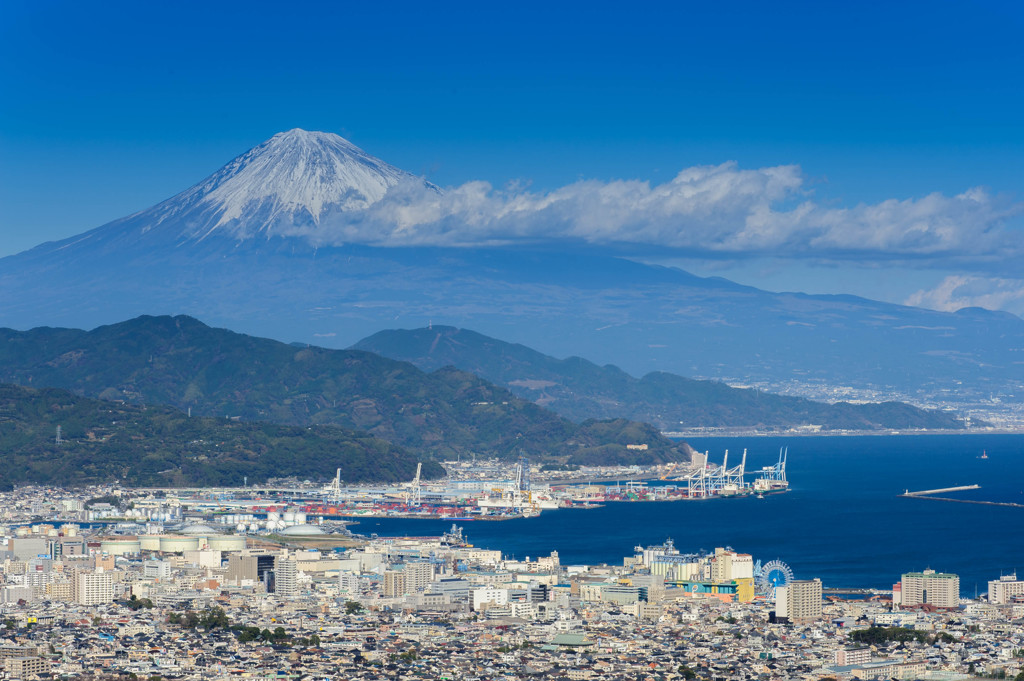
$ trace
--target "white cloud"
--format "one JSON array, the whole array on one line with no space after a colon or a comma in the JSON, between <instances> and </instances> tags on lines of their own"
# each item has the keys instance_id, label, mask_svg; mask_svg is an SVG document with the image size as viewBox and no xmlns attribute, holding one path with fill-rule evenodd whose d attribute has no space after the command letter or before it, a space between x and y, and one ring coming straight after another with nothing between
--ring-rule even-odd
<instances>
[{"instance_id":1,"label":"white cloud","mask_svg":"<svg viewBox=\"0 0 1024 681\"><path fill-rule=\"evenodd\" d=\"M1024 280L1018 279L992 278L963 275L951 275L946 277L934 288L917 291L906 300L905 304L952 312L967 307L979 307L1009 311L1024 316Z\"/></svg>"},{"instance_id":2,"label":"white cloud","mask_svg":"<svg viewBox=\"0 0 1024 681\"><path fill-rule=\"evenodd\" d=\"M641 180L582 181L548 192L532 192L517 188L499 190L484 182L472 182L438 193L414 181L394 187L382 199L364 210L328 213L316 227L295 229L319 243L360 243L388 246L434 245L459 246L574 238L593 245L622 243L723 257L774 254L795 257L857 259L1006 257L1020 255L1020 245L1005 221L1021 213L1022 205L975 188L953 197L935 193L917 199L891 200L845 208L822 207L810 197L798 166L782 166L745 170L733 163L684 169L671 181L656 186Z\"/></svg>"}]
</instances>

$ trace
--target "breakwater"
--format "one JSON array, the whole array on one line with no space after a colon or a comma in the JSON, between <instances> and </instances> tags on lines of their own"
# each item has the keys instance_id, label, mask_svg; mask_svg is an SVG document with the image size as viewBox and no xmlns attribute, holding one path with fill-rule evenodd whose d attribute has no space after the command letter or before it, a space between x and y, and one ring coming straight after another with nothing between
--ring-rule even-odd
<instances>
[{"instance_id":1,"label":"breakwater","mask_svg":"<svg viewBox=\"0 0 1024 681\"><path fill-rule=\"evenodd\" d=\"M949 497L937 496L936 495L952 492L965 491L981 489L979 484L952 487L932 489L911 492L907 491L898 496L910 498L927 499L955 503L984 505L1017 508L1024 508L1024 503L983 500L962 499Z\"/></svg>"},{"instance_id":2,"label":"breakwater","mask_svg":"<svg viewBox=\"0 0 1024 681\"><path fill-rule=\"evenodd\" d=\"M926 495L904 494L899 496L956 503L996 506L1018 508L1024 508L1024 504L1013 502L1004 502L981 500L976 500L960 499L945 497L941 497Z\"/></svg>"},{"instance_id":3,"label":"breakwater","mask_svg":"<svg viewBox=\"0 0 1024 681\"><path fill-rule=\"evenodd\" d=\"M912 497L920 497L943 493L980 489L980 485L976 484L968 485L933 489L910 492L909 490L905 491L901 496Z\"/></svg>"}]
</instances>

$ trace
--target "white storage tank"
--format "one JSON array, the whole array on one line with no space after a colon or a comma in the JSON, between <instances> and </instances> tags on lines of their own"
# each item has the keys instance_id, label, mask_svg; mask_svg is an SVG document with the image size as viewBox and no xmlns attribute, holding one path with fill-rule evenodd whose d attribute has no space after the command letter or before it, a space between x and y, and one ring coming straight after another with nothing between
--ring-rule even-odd
<instances>
[{"instance_id":1,"label":"white storage tank","mask_svg":"<svg viewBox=\"0 0 1024 681\"><path fill-rule=\"evenodd\" d=\"M118 539L101 540L100 548L103 553L113 556L138 554L141 549L141 543L139 539Z\"/></svg>"},{"instance_id":2,"label":"white storage tank","mask_svg":"<svg viewBox=\"0 0 1024 681\"><path fill-rule=\"evenodd\" d=\"M189 550L198 550L200 545L200 541L199 537L193 536L166 535L160 538L159 546L159 550L163 552L181 552Z\"/></svg>"},{"instance_id":3,"label":"white storage tank","mask_svg":"<svg viewBox=\"0 0 1024 681\"><path fill-rule=\"evenodd\" d=\"M326 534L322 529L316 526L308 525L295 525L289 527L281 532L282 536L298 537L321 536Z\"/></svg>"},{"instance_id":4,"label":"white storage tank","mask_svg":"<svg viewBox=\"0 0 1024 681\"><path fill-rule=\"evenodd\" d=\"M220 531L210 525L202 523L195 523L197 524L192 524L182 529L180 534L192 536L203 536L219 534Z\"/></svg>"},{"instance_id":5,"label":"white storage tank","mask_svg":"<svg viewBox=\"0 0 1024 681\"><path fill-rule=\"evenodd\" d=\"M208 538L208 544L210 549L215 550L219 550L223 552L240 551L246 548L247 543L245 537L234 535L216 535Z\"/></svg>"},{"instance_id":6,"label":"white storage tank","mask_svg":"<svg viewBox=\"0 0 1024 681\"><path fill-rule=\"evenodd\" d=\"M156 551L160 550L160 541L164 535L158 534L151 534L147 535L141 535L139 538L142 550L151 551Z\"/></svg>"}]
</instances>

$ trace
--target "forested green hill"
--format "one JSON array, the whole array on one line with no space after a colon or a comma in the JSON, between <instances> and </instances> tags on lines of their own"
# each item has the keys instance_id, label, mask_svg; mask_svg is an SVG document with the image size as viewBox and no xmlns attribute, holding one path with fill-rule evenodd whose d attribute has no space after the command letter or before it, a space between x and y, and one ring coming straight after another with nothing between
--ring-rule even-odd
<instances>
[{"instance_id":1,"label":"forested green hill","mask_svg":"<svg viewBox=\"0 0 1024 681\"><path fill-rule=\"evenodd\" d=\"M338 427L293 427L216 418L191 417L171 407L143 406L80 397L61 389L34 389L0 383L0 450L3 454L0 487L24 483L72 485L119 480L132 486L241 485L245 476L250 483L260 483L271 477L296 476L301 479L324 480L332 478L339 467L345 481L410 481L415 473L417 459L408 451L367 434ZM444 470L434 462L424 462L424 476L438 477ZM62 444L56 444L56 430L60 425Z\"/></svg>"}]
</instances>

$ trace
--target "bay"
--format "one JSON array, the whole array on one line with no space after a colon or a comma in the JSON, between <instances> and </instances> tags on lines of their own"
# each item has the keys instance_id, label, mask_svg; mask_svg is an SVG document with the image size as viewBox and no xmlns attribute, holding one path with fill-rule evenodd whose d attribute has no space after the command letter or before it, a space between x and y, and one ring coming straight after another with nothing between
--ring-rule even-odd
<instances>
[{"instance_id":1,"label":"bay","mask_svg":"<svg viewBox=\"0 0 1024 681\"><path fill-rule=\"evenodd\" d=\"M964 596L985 591L989 580L1024 567L1024 508L1001 507L899 497L904 490L919 490L978 484L982 489L943 495L965 499L1024 503L1024 435L969 435L705 438L688 440L696 449L709 451L711 461L720 463L725 449L730 449L730 465L737 463L744 447L748 450L747 471L775 463L780 447L788 447L789 493L764 498L714 499L703 501L609 503L600 509L547 511L535 518L495 522L461 522L471 543L519 558L542 556L556 549L563 564L620 564L636 545L660 544L670 537L682 553L728 546L762 561L778 559L790 564L796 578L821 578L827 587L891 588L903 572L931 569L959 574ZM351 528L359 534L400 535L434 535L447 530L452 523L432 520L366 519Z\"/></svg>"}]
</instances>

